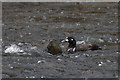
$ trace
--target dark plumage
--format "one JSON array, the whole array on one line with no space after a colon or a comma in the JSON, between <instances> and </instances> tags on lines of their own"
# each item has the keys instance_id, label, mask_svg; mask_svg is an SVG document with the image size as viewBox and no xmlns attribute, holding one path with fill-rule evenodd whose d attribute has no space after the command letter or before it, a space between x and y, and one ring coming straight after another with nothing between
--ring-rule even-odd
<instances>
[{"instance_id":1,"label":"dark plumage","mask_svg":"<svg viewBox=\"0 0 120 80\"><path fill-rule=\"evenodd\" d=\"M93 50L97 50L101 49L98 45L94 44L86 44L76 45L76 40L72 37L68 37L64 40L69 43L67 51L71 52L78 51L82 51Z\"/></svg>"}]
</instances>

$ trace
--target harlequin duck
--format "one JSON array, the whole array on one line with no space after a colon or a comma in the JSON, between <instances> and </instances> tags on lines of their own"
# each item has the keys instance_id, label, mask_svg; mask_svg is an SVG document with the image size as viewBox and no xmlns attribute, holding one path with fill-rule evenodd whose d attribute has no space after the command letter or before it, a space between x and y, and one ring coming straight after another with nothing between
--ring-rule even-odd
<instances>
[{"instance_id":1,"label":"harlequin duck","mask_svg":"<svg viewBox=\"0 0 120 80\"><path fill-rule=\"evenodd\" d=\"M91 43L87 44L83 44L79 45L76 44L76 40L72 37L66 37L66 39L61 42L68 42L69 44L68 43L68 47L67 51L70 52L81 51L94 50L100 50L101 49L98 45L94 44L89 44Z\"/></svg>"}]
</instances>

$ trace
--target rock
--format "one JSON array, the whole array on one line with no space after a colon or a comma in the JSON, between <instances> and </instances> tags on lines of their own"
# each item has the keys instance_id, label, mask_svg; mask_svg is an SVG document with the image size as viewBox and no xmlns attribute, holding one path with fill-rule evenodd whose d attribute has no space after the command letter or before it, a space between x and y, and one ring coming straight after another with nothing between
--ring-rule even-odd
<instances>
[{"instance_id":1,"label":"rock","mask_svg":"<svg viewBox=\"0 0 120 80\"><path fill-rule=\"evenodd\" d=\"M52 54L54 55L62 53L62 48L60 46L58 41L57 40L54 40L50 41L47 47L48 50L47 51Z\"/></svg>"}]
</instances>

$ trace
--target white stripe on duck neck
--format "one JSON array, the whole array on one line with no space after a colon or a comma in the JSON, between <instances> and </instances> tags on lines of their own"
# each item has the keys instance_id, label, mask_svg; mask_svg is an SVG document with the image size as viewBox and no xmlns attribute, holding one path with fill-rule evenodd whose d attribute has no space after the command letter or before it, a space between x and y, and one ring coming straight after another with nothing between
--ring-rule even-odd
<instances>
[{"instance_id":1,"label":"white stripe on duck neck","mask_svg":"<svg viewBox=\"0 0 120 80\"><path fill-rule=\"evenodd\" d=\"M70 48L66 51L70 52L68 51L72 50L74 52L76 49L77 48Z\"/></svg>"}]
</instances>

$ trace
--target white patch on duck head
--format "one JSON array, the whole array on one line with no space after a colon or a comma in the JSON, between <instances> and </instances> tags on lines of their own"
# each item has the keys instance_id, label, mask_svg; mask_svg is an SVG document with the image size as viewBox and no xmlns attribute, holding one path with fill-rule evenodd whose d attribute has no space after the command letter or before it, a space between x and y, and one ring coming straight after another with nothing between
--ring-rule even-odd
<instances>
[{"instance_id":1,"label":"white patch on duck head","mask_svg":"<svg viewBox=\"0 0 120 80\"><path fill-rule=\"evenodd\" d=\"M60 42L64 43L62 42L68 42L69 41L67 36L65 39Z\"/></svg>"},{"instance_id":2,"label":"white patch on duck head","mask_svg":"<svg viewBox=\"0 0 120 80\"><path fill-rule=\"evenodd\" d=\"M65 41L68 42L69 41L66 37Z\"/></svg>"},{"instance_id":3,"label":"white patch on duck head","mask_svg":"<svg viewBox=\"0 0 120 80\"><path fill-rule=\"evenodd\" d=\"M73 41L73 39L70 40Z\"/></svg>"}]
</instances>

